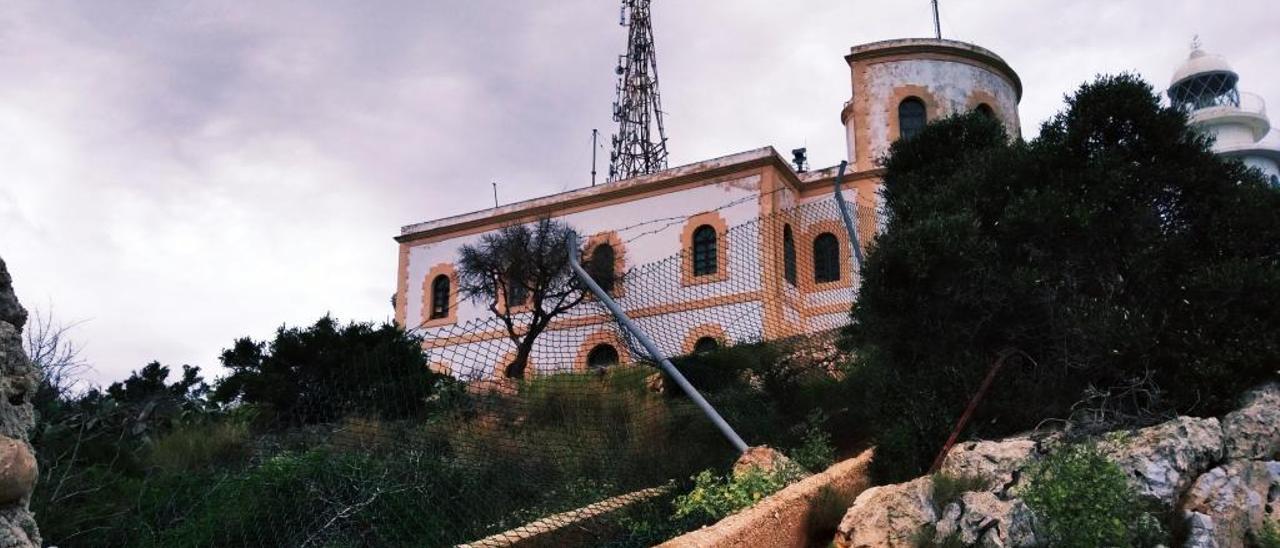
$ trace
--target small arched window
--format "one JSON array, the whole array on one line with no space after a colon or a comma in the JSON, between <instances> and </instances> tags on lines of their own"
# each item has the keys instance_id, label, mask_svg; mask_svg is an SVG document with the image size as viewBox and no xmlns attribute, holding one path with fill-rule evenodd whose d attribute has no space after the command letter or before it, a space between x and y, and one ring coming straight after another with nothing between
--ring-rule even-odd
<instances>
[{"instance_id":1,"label":"small arched window","mask_svg":"<svg viewBox=\"0 0 1280 548\"><path fill-rule=\"evenodd\" d=\"M923 130L927 122L926 108L924 102L920 99L916 97L908 97L901 102L898 107L899 134L901 138L907 139L913 137Z\"/></svg>"},{"instance_id":2,"label":"small arched window","mask_svg":"<svg viewBox=\"0 0 1280 548\"><path fill-rule=\"evenodd\" d=\"M717 235L715 229L709 225L700 225L693 233L692 241L693 271L694 276L714 275L718 270L717 249Z\"/></svg>"},{"instance_id":3,"label":"small arched window","mask_svg":"<svg viewBox=\"0 0 1280 548\"><path fill-rule=\"evenodd\" d=\"M1270 182L1273 186L1280 187L1280 176L1274 175L1274 174L1270 176Z\"/></svg>"},{"instance_id":4,"label":"small arched window","mask_svg":"<svg viewBox=\"0 0 1280 548\"><path fill-rule=\"evenodd\" d=\"M603 369L619 363L619 355L616 349L611 345L602 343L592 348L587 357L587 364L588 368L595 370Z\"/></svg>"},{"instance_id":5,"label":"small arched window","mask_svg":"<svg viewBox=\"0 0 1280 548\"><path fill-rule=\"evenodd\" d=\"M449 314L450 281L447 275L442 274L437 276L432 280L431 291L431 319L446 318Z\"/></svg>"},{"instance_id":6,"label":"small arched window","mask_svg":"<svg viewBox=\"0 0 1280 548\"><path fill-rule=\"evenodd\" d=\"M713 352L719 349L719 342L714 338L709 336L705 336L698 339L695 343L693 349L694 354L704 354Z\"/></svg>"},{"instance_id":7,"label":"small arched window","mask_svg":"<svg viewBox=\"0 0 1280 548\"><path fill-rule=\"evenodd\" d=\"M614 269L616 256L614 248L606 242L594 247L589 260L588 269L590 274L605 292L610 293L614 292L616 274Z\"/></svg>"},{"instance_id":8,"label":"small arched window","mask_svg":"<svg viewBox=\"0 0 1280 548\"><path fill-rule=\"evenodd\" d=\"M996 116L991 106L986 103L981 103L976 106L975 111L987 118L992 119Z\"/></svg>"},{"instance_id":9,"label":"small arched window","mask_svg":"<svg viewBox=\"0 0 1280 548\"><path fill-rule=\"evenodd\" d=\"M834 282L840 280L840 257L838 240L832 233L824 232L816 237L813 242L813 253L814 279L816 283Z\"/></svg>"},{"instance_id":10,"label":"small arched window","mask_svg":"<svg viewBox=\"0 0 1280 548\"><path fill-rule=\"evenodd\" d=\"M515 279L509 279L507 283L506 292L505 296L508 307L513 307L525 304L528 299L528 291L522 282Z\"/></svg>"},{"instance_id":11,"label":"small arched window","mask_svg":"<svg viewBox=\"0 0 1280 548\"><path fill-rule=\"evenodd\" d=\"M784 277L787 282L794 286L797 282L796 250L792 229L788 223L783 230L783 247Z\"/></svg>"}]
</instances>

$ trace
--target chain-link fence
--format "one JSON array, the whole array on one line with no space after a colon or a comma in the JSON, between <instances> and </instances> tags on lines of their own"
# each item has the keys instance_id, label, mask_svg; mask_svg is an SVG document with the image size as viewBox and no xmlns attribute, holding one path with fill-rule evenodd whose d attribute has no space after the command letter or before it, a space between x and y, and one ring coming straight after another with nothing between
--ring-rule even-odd
<instances>
[{"instance_id":1,"label":"chain-link fence","mask_svg":"<svg viewBox=\"0 0 1280 548\"><path fill-rule=\"evenodd\" d=\"M724 471L738 454L596 297L588 296L533 338L525 369L516 379L508 375L527 312L512 314L515 330L496 317L415 330L432 372L404 367L413 360L371 326L319 326L261 345L239 342L223 356L223 364L249 364L262 374L215 387L239 395L236 403L213 410L197 404L197 392L160 385L177 397L142 406L139 413L167 417L183 428L158 428L127 466L83 466L81 451L101 429L101 414L72 412L42 439L57 450L41 451L42 478L36 506L48 513L74 507L75 523L59 523L51 538L65 546L129 545L258 546L650 545L705 523L671 518L673 501L700 470ZM843 407L840 366L847 360L834 343L854 301L858 282L849 240L835 201L826 198L733 226L716 234L713 242L652 263L628 267L607 284L614 299L748 444L792 448L812 441L812 430L837 431ZM357 357L303 351L341 336L369 342ZM865 243L880 224L873 210L859 208L858 226ZM133 437L150 422L124 415L117 435ZM836 436L834 451L850 450L855 441Z\"/></svg>"}]
</instances>

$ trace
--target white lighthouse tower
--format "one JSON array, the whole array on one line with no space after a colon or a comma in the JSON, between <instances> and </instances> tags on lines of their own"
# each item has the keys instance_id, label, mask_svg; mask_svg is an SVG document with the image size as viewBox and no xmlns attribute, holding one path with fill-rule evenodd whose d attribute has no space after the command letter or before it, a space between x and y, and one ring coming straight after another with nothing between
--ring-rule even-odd
<instances>
[{"instance_id":1,"label":"white lighthouse tower","mask_svg":"<svg viewBox=\"0 0 1280 548\"><path fill-rule=\"evenodd\" d=\"M1222 56L1205 53L1200 48L1197 40L1189 57L1174 73L1167 94L1174 106L1186 112L1193 127L1214 137L1213 151L1218 154L1239 159L1247 165L1261 170L1273 185L1280 186L1280 140L1271 134L1271 127L1262 98L1254 94L1240 92L1237 87L1239 77Z\"/></svg>"}]
</instances>

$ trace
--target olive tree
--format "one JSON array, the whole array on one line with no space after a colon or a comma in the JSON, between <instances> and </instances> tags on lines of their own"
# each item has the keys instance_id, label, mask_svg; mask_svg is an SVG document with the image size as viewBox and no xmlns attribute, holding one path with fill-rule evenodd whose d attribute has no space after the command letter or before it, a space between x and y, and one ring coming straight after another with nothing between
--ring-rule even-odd
<instances>
[{"instance_id":1,"label":"olive tree","mask_svg":"<svg viewBox=\"0 0 1280 548\"><path fill-rule=\"evenodd\" d=\"M503 374L509 378L521 378L525 374L530 354L537 337L545 331L553 319L578 305L586 295L585 288L580 285L568 265L572 229L565 222L544 218L533 223L507 226L486 235L476 245L465 245L461 248L458 269L459 291L465 297L484 305L502 322L508 337L516 347L515 357L505 367Z\"/></svg>"}]
</instances>

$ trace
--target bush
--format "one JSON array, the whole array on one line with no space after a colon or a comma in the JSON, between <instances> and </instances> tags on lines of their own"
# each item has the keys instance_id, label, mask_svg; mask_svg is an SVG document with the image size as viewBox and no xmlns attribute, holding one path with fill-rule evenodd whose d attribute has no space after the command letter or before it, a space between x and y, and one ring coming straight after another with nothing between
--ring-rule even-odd
<instances>
[{"instance_id":1,"label":"bush","mask_svg":"<svg viewBox=\"0 0 1280 548\"><path fill-rule=\"evenodd\" d=\"M695 485L690 492L675 499L675 518L700 517L715 521L749 507L765 497L779 490L800 477L799 471L785 469L767 473L755 467L745 472L728 477L715 476L710 470L704 470L693 478Z\"/></svg>"},{"instance_id":2,"label":"bush","mask_svg":"<svg viewBox=\"0 0 1280 548\"><path fill-rule=\"evenodd\" d=\"M186 471L197 471L215 467L227 467L245 463L250 455L249 432L247 425L229 421L219 421L176 429L169 434L159 439L151 448L148 459L151 464L171 473L180 473Z\"/></svg>"},{"instance_id":3,"label":"bush","mask_svg":"<svg viewBox=\"0 0 1280 548\"><path fill-rule=\"evenodd\" d=\"M879 481L899 481L922 474L1001 351L1017 348L1033 359L1003 368L970 423L968 434L993 439L1033 427L1047 417L1067 418L1089 387L1108 389L1146 379L1145 389L1158 397L1106 402L1107 407L1137 417L1171 413L1215 414L1229 410L1241 391L1273 376L1280 348L1280 265L1273 250L1280 249L1280 191L1238 162L1213 155L1207 138L1187 128L1185 114L1162 106L1148 84L1124 74L1083 85L1032 142L1011 141L999 124L976 114L937 121L916 136L894 142L885 161L884 196L889 222L869 253L847 343L857 348L858 362L851 370L863 390L864 423L874 425L878 450L873 471Z\"/></svg>"},{"instance_id":4,"label":"bush","mask_svg":"<svg viewBox=\"0 0 1280 548\"><path fill-rule=\"evenodd\" d=\"M1280 548L1280 522L1274 521L1268 521L1263 524L1262 531L1258 534L1257 542L1258 548Z\"/></svg>"},{"instance_id":5,"label":"bush","mask_svg":"<svg viewBox=\"0 0 1280 548\"><path fill-rule=\"evenodd\" d=\"M825 413L820 409L816 409L807 417L803 427L802 441L799 446L788 452L791 459L799 465L814 473L822 472L834 462L835 456L835 451L831 441L831 436L822 428L827 420Z\"/></svg>"},{"instance_id":6,"label":"bush","mask_svg":"<svg viewBox=\"0 0 1280 548\"><path fill-rule=\"evenodd\" d=\"M1035 526L1038 535L1052 546L1073 547L1119 546L1154 546L1167 543L1168 539L1154 515L1143 510L1144 505L1127 482L1124 472L1091 445L1075 445L1061 448L1033 467L1028 485L1019 493L1036 517Z\"/></svg>"}]
</instances>

